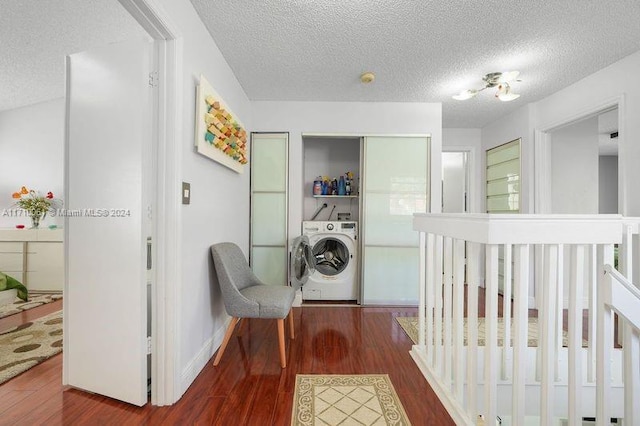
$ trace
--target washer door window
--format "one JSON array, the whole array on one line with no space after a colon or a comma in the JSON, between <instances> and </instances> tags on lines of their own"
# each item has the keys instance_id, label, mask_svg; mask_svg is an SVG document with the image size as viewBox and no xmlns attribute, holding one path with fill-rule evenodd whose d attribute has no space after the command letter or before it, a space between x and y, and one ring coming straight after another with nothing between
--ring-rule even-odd
<instances>
[{"instance_id":1,"label":"washer door window","mask_svg":"<svg viewBox=\"0 0 640 426\"><path fill-rule=\"evenodd\" d=\"M347 266L349 262L350 256L349 250L343 242L335 238L328 237L320 240L313 246L313 253L316 264L316 270L320 273L327 276L334 276L340 274Z\"/></svg>"},{"instance_id":2,"label":"washer door window","mask_svg":"<svg viewBox=\"0 0 640 426\"><path fill-rule=\"evenodd\" d=\"M291 274L293 287L297 290L303 285L305 284L309 277L315 270L315 261L309 241L307 236L300 236L294 240L291 258Z\"/></svg>"}]
</instances>

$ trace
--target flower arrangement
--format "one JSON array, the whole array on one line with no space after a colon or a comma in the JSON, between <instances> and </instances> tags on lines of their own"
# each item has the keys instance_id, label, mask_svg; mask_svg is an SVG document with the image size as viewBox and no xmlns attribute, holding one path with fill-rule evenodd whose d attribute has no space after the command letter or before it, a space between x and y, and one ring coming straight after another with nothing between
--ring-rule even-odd
<instances>
[{"instance_id":1,"label":"flower arrangement","mask_svg":"<svg viewBox=\"0 0 640 426\"><path fill-rule=\"evenodd\" d=\"M38 228L40 222L46 215L49 210L59 201L54 198L53 192L48 192L45 197L33 189L29 190L24 185L19 191L12 194L13 199L17 200L16 205L27 212L31 218L32 222L33 228Z\"/></svg>"}]
</instances>

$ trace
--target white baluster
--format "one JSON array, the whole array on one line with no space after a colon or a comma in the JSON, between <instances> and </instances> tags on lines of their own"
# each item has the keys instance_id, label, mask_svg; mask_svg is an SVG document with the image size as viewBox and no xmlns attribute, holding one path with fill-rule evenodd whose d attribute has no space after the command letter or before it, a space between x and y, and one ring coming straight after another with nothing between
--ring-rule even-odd
<instances>
[{"instance_id":1,"label":"white baluster","mask_svg":"<svg viewBox=\"0 0 640 426\"><path fill-rule=\"evenodd\" d=\"M542 331L538 343L542 357L541 362L542 366L541 387L541 424L548 425L552 425L554 414L554 384L555 376L554 372L555 342L555 335L554 331L555 327L556 303L555 297L556 297L558 250L558 245L546 245L544 248L544 284L543 299L539 311L539 320L541 324Z\"/></svg>"},{"instance_id":2,"label":"white baluster","mask_svg":"<svg viewBox=\"0 0 640 426\"><path fill-rule=\"evenodd\" d=\"M477 378L478 364L477 360L478 348L477 344L478 302L478 287L480 283L480 278L478 274L478 268L480 253L480 244L476 243L469 243L468 252L468 263L467 268L469 273L467 303L467 405L469 418L473 419L477 419Z\"/></svg>"},{"instance_id":3,"label":"white baluster","mask_svg":"<svg viewBox=\"0 0 640 426\"><path fill-rule=\"evenodd\" d=\"M452 238L445 236L444 243L444 334L444 383L450 390L452 374L452 287L453 283L452 279L453 269L453 251Z\"/></svg>"},{"instance_id":4,"label":"white baluster","mask_svg":"<svg viewBox=\"0 0 640 426\"><path fill-rule=\"evenodd\" d=\"M419 301L418 324L418 344L421 350L425 352L425 312L428 318L428 306L429 300L433 298L428 296L429 290L433 285L432 278L427 279L426 274L428 270L430 275L433 268L433 234L427 234L425 242L425 232L419 232ZM430 353L427 347L425 354Z\"/></svg>"},{"instance_id":5,"label":"white baluster","mask_svg":"<svg viewBox=\"0 0 640 426\"><path fill-rule=\"evenodd\" d=\"M464 364L464 342L463 344L464 334L463 324L464 318L464 295L465 289L464 285L465 253L465 241L457 239L454 241L453 278L454 283L453 292L453 339L454 349L453 353L454 357L453 367L454 371L454 393L458 401L462 404L463 398L463 390L465 377Z\"/></svg>"},{"instance_id":6,"label":"white baluster","mask_svg":"<svg viewBox=\"0 0 640 426\"><path fill-rule=\"evenodd\" d=\"M624 390L625 410L624 425L635 425L640 424L640 336L640 332L634 329L626 323L625 326L623 362L624 362Z\"/></svg>"},{"instance_id":7,"label":"white baluster","mask_svg":"<svg viewBox=\"0 0 640 426\"><path fill-rule=\"evenodd\" d=\"M613 346L613 313L610 307L605 304L611 301L611 277L608 273L605 276L603 267L607 264L613 265L613 245L598 246L598 292L602 292L602 294L597 293L597 358L596 362L597 394L596 420L598 426L605 426L610 424L611 412L610 406L611 390L611 354Z\"/></svg>"},{"instance_id":8,"label":"white baluster","mask_svg":"<svg viewBox=\"0 0 640 426\"><path fill-rule=\"evenodd\" d=\"M509 360L511 349L511 307L512 299L511 295L512 291L512 246L509 244L504 245L504 264L503 281L504 285L503 292L503 321L504 326L503 335L503 343L502 362L501 375L503 380L509 379L508 358Z\"/></svg>"},{"instance_id":9,"label":"white baluster","mask_svg":"<svg viewBox=\"0 0 640 426\"><path fill-rule=\"evenodd\" d=\"M426 318L426 330L424 338L426 340L425 359L430 360L429 364L433 367L434 358L431 354L433 353L433 311L435 295L435 287L434 283L435 279L433 272L436 257L435 236L432 234L427 234L427 271L426 282L427 286L425 298L427 307Z\"/></svg>"},{"instance_id":10,"label":"white baluster","mask_svg":"<svg viewBox=\"0 0 640 426\"><path fill-rule=\"evenodd\" d=\"M619 269L627 279L628 281L633 283L633 227L630 225L625 225L623 229L623 239L622 243L620 247L619 256Z\"/></svg>"},{"instance_id":11,"label":"white baluster","mask_svg":"<svg viewBox=\"0 0 640 426\"><path fill-rule=\"evenodd\" d=\"M596 367L596 353L597 307L596 289L598 273L598 264L597 245L590 245L589 256L589 268L588 272L589 294L588 330L587 369L587 378L588 382L592 383L596 381L595 373Z\"/></svg>"},{"instance_id":12,"label":"white baluster","mask_svg":"<svg viewBox=\"0 0 640 426\"><path fill-rule=\"evenodd\" d=\"M564 245L560 244L558 247L557 281L556 296L556 323L554 327L555 342L554 347L555 352L554 365L554 376L556 381L560 381L560 358L559 354L563 346L563 323L564 279Z\"/></svg>"},{"instance_id":13,"label":"white baluster","mask_svg":"<svg viewBox=\"0 0 640 426\"><path fill-rule=\"evenodd\" d=\"M439 235L436 235L436 255L434 273L435 271L435 314L434 329L435 365L436 374L440 377L442 377L443 365L442 325L443 315L443 237Z\"/></svg>"},{"instance_id":14,"label":"white baluster","mask_svg":"<svg viewBox=\"0 0 640 426\"><path fill-rule=\"evenodd\" d=\"M486 246L486 270L485 274L486 278L485 305L485 340L484 363L484 395L485 399L484 404L485 419L491 424L494 424L497 414L497 360L498 350L497 343L498 293L498 277L499 273L498 256L498 246L492 244Z\"/></svg>"},{"instance_id":15,"label":"white baluster","mask_svg":"<svg viewBox=\"0 0 640 426\"><path fill-rule=\"evenodd\" d=\"M537 244L534 249L535 251L535 268L536 268L534 277L535 281L535 297L536 307L538 314L537 334L539 340L542 335L542 321L540 320L541 312L541 306L543 302L544 295L546 284L545 285L544 264L544 244ZM542 381L542 349L539 342L536 351L536 368L535 375L536 381Z\"/></svg>"},{"instance_id":16,"label":"white baluster","mask_svg":"<svg viewBox=\"0 0 640 426\"><path fill-rule=\"evenodd\" d=\"M528 245L516 245L514 253L515 266L514 277L514 336L513 345L514 349L513 370L512 403L512 425L523 425L525 417L525 393L527 362L528 330L529 264L530 249Z\"/></svg>"},{"instance_id":17,"label":"white baluster","mask_svg":"<svg viewBox=\"0 0 640 426\"><path fill-rule=\"evenodd\" d=\"M568 373L569 411L568 415L569 421L569 426L582 426L582 352L583 294L585 278L585 245L574 245L571 249L571 273L569 294L568 319L568 356L569 368Z\"/></svg>"}]
</instances>

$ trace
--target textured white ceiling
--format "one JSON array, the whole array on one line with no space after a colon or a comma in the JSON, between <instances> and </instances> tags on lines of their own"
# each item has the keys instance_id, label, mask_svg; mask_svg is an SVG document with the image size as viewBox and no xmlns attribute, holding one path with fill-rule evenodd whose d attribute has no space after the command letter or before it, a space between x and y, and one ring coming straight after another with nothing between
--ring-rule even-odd
<instances>
[{"instance_id":1,"label":"textured white ceiling","mask_svg":"<svg viewBox=\"0 0 640 426\"><path fill-rule=\"evenodd\" d=\"M261 0L191 0L249 97L256 100L443 102L443 127L480 127L527 103L538 100L640 49L640 0L482 0ZM514 89L523 96L509 104L498 101L488 89L466 103L451 99L451 95L465 88L481 86L481 78L486 72L520 70L522 82L514 84ZM359 74L368 70L376 72L376 81L368 86L359 83Z\"/></svg>"},{"instance_id":2,"label":"textured white ceiling","mask_svg":"<svg viewBox=\"0 0 640 426\"><path fill-rule=\"evenodd\" d=\"M64 78L65 56L109 43L123 41L128 39L145 37L146 33L116 0L0 0L0 111L15 108L64 96Z\"/></svg>"}]
</instances>

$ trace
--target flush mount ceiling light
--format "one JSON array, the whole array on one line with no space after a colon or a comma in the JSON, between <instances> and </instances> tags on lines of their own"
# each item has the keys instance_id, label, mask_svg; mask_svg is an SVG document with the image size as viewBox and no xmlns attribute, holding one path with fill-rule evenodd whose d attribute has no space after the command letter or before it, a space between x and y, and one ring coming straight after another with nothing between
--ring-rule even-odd
<instances>
[{"instance_id":1,"label":"flush mount ceiling light","mask_svg":"<svg viewBox=\"0 0 640 426\"><path fill-rule=\"evenodd\" d=\"M466 100L476 96L479 92L489 88L497 87L497 91L495 97L502 101L511 101L517 99L520 95L513 92L511 88L510 83L522 81L517 79L519 72L517 71L510 71L506 72L494 72L486 75L481 79L485 82L485 86L479 89L469 89L465 90L451 97L457 100Z\"/></svg>"}]
</instances>

